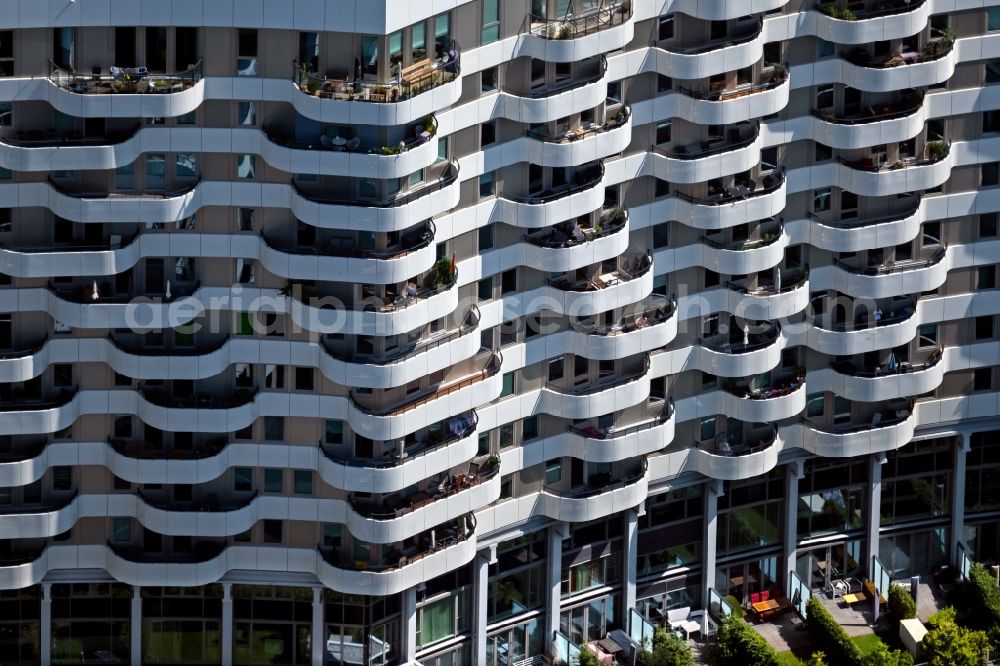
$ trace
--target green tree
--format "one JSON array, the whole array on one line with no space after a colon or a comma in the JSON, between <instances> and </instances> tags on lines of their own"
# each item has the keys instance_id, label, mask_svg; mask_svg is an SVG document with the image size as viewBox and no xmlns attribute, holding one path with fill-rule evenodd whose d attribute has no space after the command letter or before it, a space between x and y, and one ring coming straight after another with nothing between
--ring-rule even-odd
<instances>
[{"instance_id":1,"label":"green tree","mask_svg":"<svg viewBox=\"0 0 1000 666\"><path fill-rule=\"evenodd\" d=\"M924 656L930 666L979 666L984 658L988 645L987 635L981 631L972 630L959 626L955 621L955 609L946 608L929 618L930 629L922 641Z\"/></svg>"},{"instance_id":2,"label":"green tree","mask_svg":"<svg viewBox=\"0 0 1000 666\"><path fill-rule=\"evenodd\" d=\"M694 662L691 652L685 641L672 634L667 632L662 628L657 628L654 633L652 649L643 651L639 656L639 666L693 666Z\"/></svg>"},{"instance_id":3,"label":"green tree","mask_svg":"<svg viewBox=\"0 0 1000 666\"><path fill-rule=\"evenodd\" d=\"M574 660L576 666L602 666L601 662L594 653L589 650L586 646L580 648L579 654Z\"/></svg>"},{"instance_id":4,"label":"green tree","mask_svg":"<svg viewBox=\"0 0 1000 666\"><path fill-rule=\"evenodd\" d=\"M888 608L889 614L896 625L902 620L916 618L917 612L916 604L909 591L894 583L890 584L888 598Z\"/></svg>"},{"instance_id":5,"label":"green tree","mask_svg":"<svg viewBox=\"0 0 1000 666\"><path fill-rule=\"evenodd\" d=\"M767 643L765 639L743 620L734 616L727 616L719 626L718 635L718 650L722 666L782 666L782 661L773 648Z\"/></svg>"}]
</instances>

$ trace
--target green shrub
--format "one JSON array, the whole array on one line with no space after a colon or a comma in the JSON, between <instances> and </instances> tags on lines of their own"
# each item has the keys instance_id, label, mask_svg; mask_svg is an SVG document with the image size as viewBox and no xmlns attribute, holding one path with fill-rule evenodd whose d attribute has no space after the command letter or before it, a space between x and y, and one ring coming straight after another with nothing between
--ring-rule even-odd
<instances>
[{"instance_id":1,"label":"green shrub","mask_svg":"<svg viewBox=\"0 0 1000 666\"><path fill-rule=\"evenodd\" d=\"M731 610L731 614L736 617L742 618L746 615L746 611L735 597L731 595L724 596L723 600Z\"/></svg>"},{"instance_id":2,"label":"green shrub","mask_svg":"<svg viewBox=\"0 0 1000 666\"><path fill-rule=\"evenodd\" d=\"M585 646L580 647L579 655L574 660L576 666L601 666L601 663L597 656Z\"/></svg>"},{"instance_id":3,"label":"green shrub","mask_svg":"<svg viewBox=\"0 0 1000 666\"><path fill-rule=\"evenodd\" d=\"M922 641L923 655L929 666L979 666L984 661L989 643L987 633L961 627L955 621L955 610L949 607L938 612L929 618L930 629Z\"/></svg>"},{"instance_id":4,"label":"green shrub","mask_svg":"<svg viewBox=\"0 0 1000 666\"><path fill-rule=\"evenodd\" d=\"M830 662L839 666L859 666L862 662L862 656L859 650L816 596L811 596L806 605L807 617L806 625L812 639L824 650Z\"/></svg>"},{"instance_id":5,"label":"green shrub","mask_svg":"<svg viewBox=\"0 0 1000 666\"><path fill-rule=\"evenodd\" d=\"M1000 586L985 566L980 563L973 563L969 575L969 582L968 586L975 615L980 618L980 627L1000 626Z\"/></svg>"},{"instance_id":6,"label":"green shrub","mask_svg":"<svg viewBox=\"0 0 1000 666\"><path fill-rule=\"evenodd\" d=\"M821 651L816 651L818 652L813 652L810 656L804 663L805 666L828 666L825 657L825 653Z\"/></svg>"},{"instance_id":7,"label":"green shrub","mask_svg":"<svg viewBox=\"0 0 1000 666\"><path fill-rule=\"evenodd\" d=\"M878 641L870 652L863 657L862 662L863 666L913 666L913 660L912 656L909 652L897 650L890 650L883 642Z\"/></svg>"},{"instance_id":8,"label":"green shrub","mask_svg":"<svg viewBox=\"0 0 1000 666\"><path fill-rule=\"evenodd\" d=\"M888 611L890 616L897 625L902 620L916 618L917 612L916 604L909 591L896 584L890 584L888 596Z\"/></svg>"},{"instance_id":9,"label":"green shrub","mask_svg":"<svg viewBox=\"0 0 1000 666\"><path fill-rule=\"evenodd\" d=\"M723 666L782 666L782 662L776 651L767 643L765 639L741 618L731 615L723 620L719 626L718 635L718 646Z\"/></svg>"},{"instance_id":10,"label":"green shrub","mask_svg":"<svg viewBox=\"0 0 1000 666\"><path fill-rule=\"evenodd\" d=\"M667 632L662 628L656 628L653 638L652 649L640 653L638 662L640 666L693 666L694 662L690 649L685 641L672 634Z\"/></svg>"}]
</instances>

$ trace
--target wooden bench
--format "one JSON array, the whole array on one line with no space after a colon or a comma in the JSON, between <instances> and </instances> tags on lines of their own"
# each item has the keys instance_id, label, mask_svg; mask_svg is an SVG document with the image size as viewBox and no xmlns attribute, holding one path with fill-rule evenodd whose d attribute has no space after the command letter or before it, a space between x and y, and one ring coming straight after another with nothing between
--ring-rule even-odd
<instances>
[{"instance_id":1,"label":"wooden bench","mask_svg":"<svg viewBox=\"0 0 1000 666\"><path fill-rule=\"evenodd\" d=\"M427 81L433 78L436 68L430 59L423 59L401 70L401 79L404 84L411 87L419 87Z\"/></svg>"}]
</instances>

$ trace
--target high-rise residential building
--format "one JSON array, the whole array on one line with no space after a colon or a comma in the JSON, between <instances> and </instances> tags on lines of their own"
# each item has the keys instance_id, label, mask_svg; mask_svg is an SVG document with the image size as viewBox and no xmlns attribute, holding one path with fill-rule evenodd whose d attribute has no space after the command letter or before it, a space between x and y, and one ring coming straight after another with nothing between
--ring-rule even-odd
<instances>
[{"instance_id":1,"label":"high-rise residential building","mask_svg":"<svg viewBox=\"0 0 1000 666\"><path fill-rule=\"evenodd\" d=\"M643 619L658 623L674 608L719 609L718 599L823 589L838 579L927 574L939 565L999 557L1000 498L1000 2L981 0L150 0L0 0L0 659L3 663L525 665Z\"/></svg>"}]
</instances>

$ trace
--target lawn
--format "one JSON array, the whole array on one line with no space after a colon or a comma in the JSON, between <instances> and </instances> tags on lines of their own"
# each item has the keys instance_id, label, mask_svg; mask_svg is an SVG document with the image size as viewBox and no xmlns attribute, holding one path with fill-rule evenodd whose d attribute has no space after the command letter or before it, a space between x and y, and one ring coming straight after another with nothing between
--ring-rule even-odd
<instances>
[{"instance_id":1,"label":"lawn","mask_svg":"<svg viewBox=\"0 0 1000 666\"><path fill-rule=\"evenodd\" d=\"M874 634L866 634L853 637L851 639L859 649L862 655L866 655L872 651L878 645L882 642L881 638Z\"/></svg>"},{"instance_id":2,"label":"lawn","mask_svg":"<svg viewBox=\"0 0 1000 666\"><path fill-rule=\"evenodd\" d=\"M778 655L784 665L786 666L802 666L804 662L802 659L808 657L808 655L797 656L793 651L790 650L778 653Z\"/></svg>"}]
</instances>

